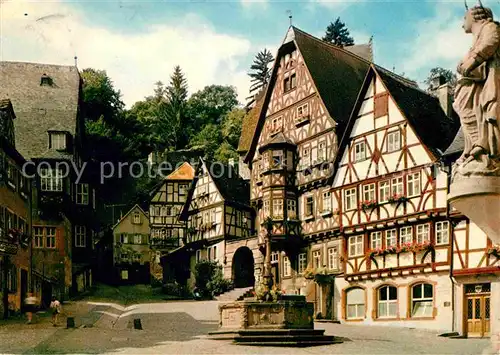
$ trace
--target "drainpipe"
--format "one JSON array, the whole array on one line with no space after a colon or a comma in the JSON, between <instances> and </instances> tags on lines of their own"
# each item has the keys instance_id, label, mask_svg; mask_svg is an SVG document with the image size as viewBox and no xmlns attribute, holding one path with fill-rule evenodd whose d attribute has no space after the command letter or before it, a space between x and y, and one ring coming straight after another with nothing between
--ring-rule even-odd
<instances>
[{"instance_id":1,"label":"drainpipe","mask_svg":"<svg viewBox=\"0 0 500 355\"><path fill-rule=\"evenodd\" d=\"M454 228L452 223L450 223L453 228L451 232L451 236L450 241L451 245L450 256L450 262L449 277L452 285L451 294L452 301L451 302L452 311L451 330L453 332L455 332L455 300L456 296L455 292L456 282L453 276L454 258ZM450 194L451 174L452 162L448 165L442 157L439 163L447 167L441 170L447 173L447 194ZM449 204L447 201L446 208L446 218L449 222Z\"/></svg>"}]
</instances>

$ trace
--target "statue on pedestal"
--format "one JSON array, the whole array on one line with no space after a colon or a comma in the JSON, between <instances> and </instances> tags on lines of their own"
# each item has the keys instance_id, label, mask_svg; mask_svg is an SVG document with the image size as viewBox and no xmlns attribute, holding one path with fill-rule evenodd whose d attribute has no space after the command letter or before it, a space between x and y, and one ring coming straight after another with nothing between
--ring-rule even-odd
<instances>
[{"instance_id":1,"label":"statue on pedestal","mask_svg":"<svg viewBox=\"0 0 500 355\"><path fill-rule=\"evenodd\" d=\"M457 70L460 75L455 91L455 98L453 107L459 116L464 135L465 145L462 156L456 162L452 176L453 180L473 176L500 176L500 131L499 127L500 113L500 23L493 21L492 9L484 7L481 2L469 10L466 3L466 11L463 27L466 33L471 33L474 37L472 46L462 61L458 65Z\"/></svg>"}]
</instances>

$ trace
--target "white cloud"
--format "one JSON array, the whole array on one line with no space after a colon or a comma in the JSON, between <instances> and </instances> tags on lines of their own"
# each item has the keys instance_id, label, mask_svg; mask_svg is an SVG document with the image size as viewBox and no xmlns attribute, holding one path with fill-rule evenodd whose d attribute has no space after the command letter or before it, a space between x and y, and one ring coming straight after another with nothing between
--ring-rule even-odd
<instances>
[{"instance_id":1,"label":"white cloud","mask_svg":"<svg viewBox=\"0 0 500 355\"><path fill-rule=\"evenodd\" d=\"M0 9L0 34L1 38L0 59L4 60L48 63L66 65L73 65L75 53L78 57L78 67L82 69L88 67L106 70L117 88L121 90L125 103L129 106L135 102L153 93L154 83L159 80L167 83L175 65L180 65L186 75L191 93L211 84L236 85L241 103L247 95L250 81L245 70L241 70L238 65L252 50L250 42L244 38L217 33L209 23L195 15L189 14L175 25L165 24L150 24L146 31L133 33L125 33L87 24L83 15L66 4L59 2L42 2L18 1L16 2L3 2Z\"/></svg>"},{"instance_id":2,"label":"white cloud","mask_svg":"<svg viewBox=\"0 0 500 355\"><path fill-rule=\"evenodd\" d=\"M404 70L407 74L414 75L424 69L428 70L433 67L439 66L451 69L456 68L457 64L467 52L472 42L472 36L465 34L462 28L462 18L456 8L449 4L439 4L436 5L436 11L434 16L417 23L412 35L415 39L408 42L406 48L408 54L402 62Z\"/></svg>"},{"instance_id":3,"label":"white cloud","mask_svg":"<svg viewBox=\"0 0 500 355\"><path fill-rule=\"evenodd\" d=\"M333 10L342 11L351 5L357 3L363 2L366 0L310 0L310 2Z\"/></svg>"},{"instance_id":4,"label":"white cloud","mask_svg":"<svg viewBox=\"0 0 500 355\"><path fill-rule=\"evenodd\" d=\"M264 10L268 8L269 0L240 0L241 5L246 8L255 7Z\"/></svg>"}]
</instances>

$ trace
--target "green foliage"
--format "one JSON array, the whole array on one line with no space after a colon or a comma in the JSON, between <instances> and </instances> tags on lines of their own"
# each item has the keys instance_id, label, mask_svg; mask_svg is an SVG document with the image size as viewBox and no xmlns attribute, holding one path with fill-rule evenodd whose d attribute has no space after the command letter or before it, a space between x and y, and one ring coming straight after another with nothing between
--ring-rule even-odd
<instances>
[{"instance_id":1,"label":"green foliage","mask_svg":"<svg viewBox=\"0 0 500 355\"><path fill-rule=\"evenodd\" d=\"M270 65L274 60L272 53L266 48L259 52L255 57L253 63L250 68L251 71L248 75L252 78L251 80L250 95L255 92L259 92L262 88L266 86L270 79L271 73L271 69Z\"/></svg>"},{"instance_id":2,"label":"green foliage","mask_svg":"<svg viewBox=\"0 0 500 355\"><path fill-rule=\"evenodd\" d=\"M121 95L120 91L115 89L111 80L107 75L106 71L102 70L98 70L90 68L86 68L80 73L83 80L83 98L85 115L87 120L96 121L102 117L106 122L114 121L124 109L124 104L121 100Z\"/></svg>"},{"instance_id":3,"label":"green foliage","mask_svg":"<svg viewBox=\"0 0 500 355\"><path fill-rule=\"evenodd\" d=\"M222 124L222 135L225 140L229 144L233 147L237 147L241 134L243 120L246 114L244 109L235 108L226 114L223 119Z\"/></svg>"},{"instance_id":4,"label":"green foliage","mask_svg":"<svg viewBox=\"0 0 500 355\"><path fill-rule=\"evenodd\" d=\"M217 267L218 266L216 262L203 260L196 264L195 269L195 287L198 288L201 293L206 293L207 287L208 282L212 279L215 274Z\"/></svg>"},{"instance_id":5,"label":"green foliage","mask_svg":"<svg viewBox=\"0 0 500 355\"><path fill-rule=\"evenodd\" d=\"M339 16L335 21L329 24L326 29L325 36L321 39L324 41L329 42L337 46L342 47L352 45L354 45L354 39L350 35L350 33L345 23L340 20Z\"/></svg>"},{"instance_id":6,"label":"green foliage","mask_svg":"<svg viewBox=\"0 0 500 355\"><path fill-rule=\"evenodd\" d=\"M201 261L196 264L195 269L195 286L203 296L210 296L226 292L232 288L232 284L231 280L227 280L223 278L222 266L212 261Z\"/></svg>"},{"instance_id":7,"label":"green foliage","mask_svg":"<svg viewBox=\"0 0 500 355\"><path fill-rule=\"evenodd\" d=\"M207 284L207 291L212 295L219 295L232 289L233 285L232 280L223 278L222 266L218 265L217 269L216 269L214 274Z\"/></svg>"},{"instance_id":8,"label":"green foliage","mask_svg":"<svg viewBox=\"0 0 500 355\"><path fill-rule=\"evenodd\" d=\"M426 85L428 90L430 89L431 83L433 78L440 75L444 76L446 82L450 84L453 89L456 85L457 81L457 74L452 71L451 70L440 67L435 67L430 70L428 77L427 77L424 82Z\"/></svg>"},{"instance_id":9,"label":"green foliage","mask_svg":"<svg viewBox=\"0 0 500 355\"><path fill-rule=\"evenodd\" d=\"M231 86L210 85L192 95L188 101L188 112L193 121L192 127L195 131L199 129L204 125L212 123L213 124L220 124L222 121L225 115L238 105L237 95L235 87Z\"/></svg>"}]
</instances>

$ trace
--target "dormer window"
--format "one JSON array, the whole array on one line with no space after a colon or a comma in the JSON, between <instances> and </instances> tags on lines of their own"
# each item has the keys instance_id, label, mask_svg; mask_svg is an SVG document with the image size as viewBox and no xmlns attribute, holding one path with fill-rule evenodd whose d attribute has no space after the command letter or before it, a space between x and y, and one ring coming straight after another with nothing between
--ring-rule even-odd
<instances>
[{"instance_id":1,"label":"dormer window","mask_svg":"<svg viewBox=\"0 0 500 355\"><path fill-rule=\"evenodd\" d=\"M66 133L62 132L49 132L49 147L50 149L61 150L65 150L67 147L67 137Z\"/></svg>"},{"instance_id":2,"label":"dormer window","mask_svg":"<svg viewBox=\"0 0 500 355\"><path fill-rule=\"evenodd\" d=\"M40 85L43 86L52 86L53 82L51 77L50 77L44 73L41 77L41 80Z\"/></svg>"}]
</instances>

